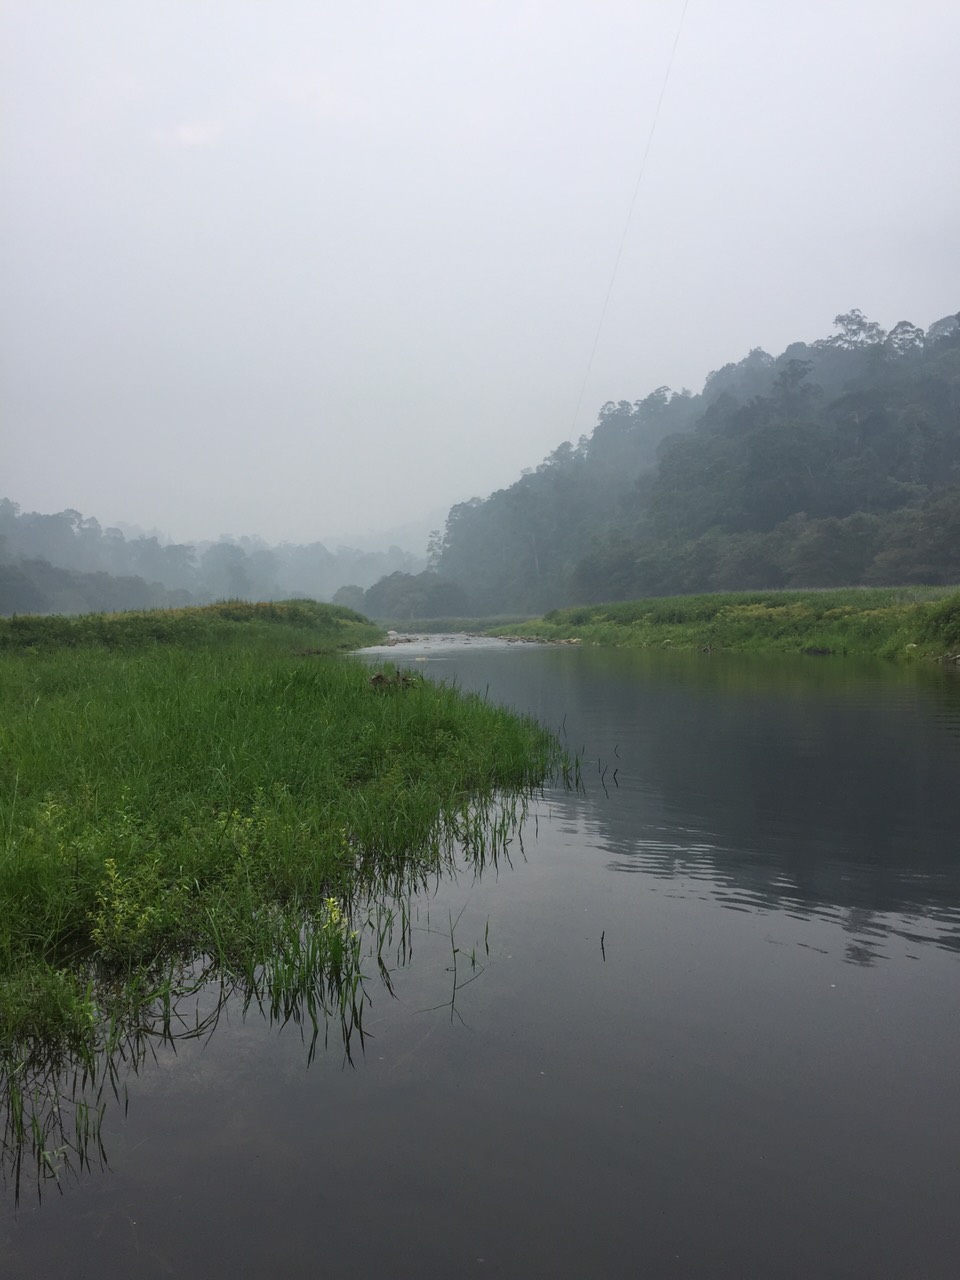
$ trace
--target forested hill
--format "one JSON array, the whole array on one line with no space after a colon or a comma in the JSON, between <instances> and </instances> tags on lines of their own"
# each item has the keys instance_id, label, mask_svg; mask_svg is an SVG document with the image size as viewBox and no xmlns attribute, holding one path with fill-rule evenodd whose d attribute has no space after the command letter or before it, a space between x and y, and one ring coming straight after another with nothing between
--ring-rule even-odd
<instances>
[{"instance_id":1,"label":"forested hill","mask_svg":"<svg viewBox=\"0 0 960 1280\"><path fill-rule=\"evenodd\" d=\"M267 600L299 596L330 598L380 618L537 613L564 605L672 594L757 588L960 583L960 316L947 316L925 331L902 321L888 333L855 311L837 318L835 335L808 344L795 342L776 358L759 349L710 375L699 395L659 388L642 400L604 405L591 436L558 447L543 463L508 488L451 508L444 534L431 540L428 571L408 552L328 551L322 544L270 547L255 538L196 546L123 535L71 510L52 515L22 513L14 503L0 499L0 612L72 612L198 602L230 597Z\"/></svg>"},{"instance_id":2,"label":"forested hill","mask_svg":"<svg viewBox=\"0 0 960 1280\"><path fill-rule=\"evenodd\" d=\"M387 573L415 571L423 566L423 559L397 547L375 552L343 547L330 551L323 543L269 545L256 538L244 538L196 545L164 542L154 536L126 536L119 528L102 528L97 520L70 509L54 514L24 512L10 499L0 499L0 613L75 613L183 605L232 598L275 600L300 597L328 600L345 582L368 586Z\"/></svg>"},{"instance_id":3,"label":"forested hill","mask_svg":"<svg viewBox=\"0 0 960 1280\"><path fill-rule=\"evenodd\" d=\"M924 331L905 321L886 332L856 311L836 318L837 334L809 344L795 342L776 358L759 349L711 374L699 396L662 387L641 401L605 404L592 435L557 448L540 466L508 488L452 508L433 567L440 579L460 587L469 613L536 612L562 605L663 594L756 588L960 582L960 317L948 316Z\"/></svg>"}]
</instances>

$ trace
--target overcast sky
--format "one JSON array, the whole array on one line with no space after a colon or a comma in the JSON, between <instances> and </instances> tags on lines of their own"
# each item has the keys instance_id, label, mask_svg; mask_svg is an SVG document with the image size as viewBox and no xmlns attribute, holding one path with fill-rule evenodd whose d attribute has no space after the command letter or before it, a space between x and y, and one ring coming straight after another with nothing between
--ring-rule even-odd
<instances>
[{"instance_id":1,"label":"overcast sky","mask_svg":"<svg viewBox=\"0 0 960 1280\"><path fill-rule=\"evenodd\" d=\"M902 318L924 326L960 307L960 5L954 0L689 0L681 26L683 0L350 0L2 0L0 250L3 462L0 491L30 510L78 509L101 520L159 528L181 540L247 533L294 542L398 525L509 484L562 441L590 431L603 401L640 398L660 384L700 390L706 373L760 345L776 354L791 341L825 336L836 313L857 307L887 328ZM678 29L679 40L632 216L627 218ZM592 366L590 356L624 229L626 236Z\"/></svg>"}]
</instances>

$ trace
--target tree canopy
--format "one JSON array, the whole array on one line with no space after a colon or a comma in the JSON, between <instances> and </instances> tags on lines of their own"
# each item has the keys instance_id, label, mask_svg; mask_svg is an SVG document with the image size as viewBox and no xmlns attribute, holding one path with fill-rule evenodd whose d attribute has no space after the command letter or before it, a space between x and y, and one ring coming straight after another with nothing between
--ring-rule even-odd
<instances>
[{"instance_id":1,"label":"tree canopy","mask_svg":"<svg viewBox=\"0 0 960 1280\"><path fill-rule=\"evenodd\" d=\"M960 318L948 315L925 331L904 320L887 332L855 310L836 317L834 335L809 344L793 343L777 358L759 349L709 375L699 396L660 387L641 401L604 405L591 436L558 447L540 466L505 489L451 508L435 569L464 588L472 613L535 612L568 604L709 590L959 581L960 572Z\"/></svg>"},{"instance_id":2,"label":"tree canopy","mask_svg":"<svg viewBox=\"0 0 960 1280\"><path fill-rule=\"evenodd\" d=\"M97 520L70 509L54 514L23 512L14 501L0 498L0 613L71 613L208 603L220 599L276 600L291 598L329 599L344 583L357 583L361 592L387 573L417 571L425 561L398 547L372 552L342 546L331 552L323 543L270 545L257 538L226 539L197 545L166 542L156 535L126 536L119 528L102 528Z\"/></svg>"},{"instance_id":3,"label":"tree canopy","mask_svg":"<svg viewBox=\"0 0 960 1280\"><path fill-rule=\"evenodd\" d=\"M395 547L386 552L330 551L322 544L270 546L254 537L196 545L168 543L149 535L129 537L71 509L52 515L23 512L11 500L0 500L0 612L69 612L202 602L231 597L266 600L295 596L342 600L374 617L404 621L416 618L541 612L568 604L717 590L960 582L960 316L948 315L924 330L903 319L887 332L856 309L835 317L834 334L811 343L793 342L777 357L755 347L741 360L710 373L699 395L660 386L643 399L604 404L591 435L559 444L540 465L503 490L453 506L443 531L431 534L425 561Z\"/></svg>"}]
</instances>

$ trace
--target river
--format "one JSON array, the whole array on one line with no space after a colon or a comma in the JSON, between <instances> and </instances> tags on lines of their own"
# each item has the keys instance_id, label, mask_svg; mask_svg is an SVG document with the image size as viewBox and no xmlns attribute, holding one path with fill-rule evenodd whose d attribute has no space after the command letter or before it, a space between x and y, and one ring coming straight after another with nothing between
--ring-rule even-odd
<instances>
[{"instance_id":1,"label":"river","mask_svg":"<svg viewBox=\"0 0 960 1280\"><path fill-rule=\"evenodd\" d=\"M103 1135L109 1168L94 1167L0 1219L0 1272L8 1277L557 1277L955 1278L960 1265L960 682L955 671L828 659L627 652L429 638L366 657L398 662L538 717L580 755L580 788L547 787L497 866L446 877L411 903L410 950L399 946L386 986L372 973L362 1046L347 1058L335 1034L313 1059L296 1027L273 1028L227 1004L214 1035L158 1050L126 1084L129 1104L106 1112Z\"/></svg>"}]
</instances>

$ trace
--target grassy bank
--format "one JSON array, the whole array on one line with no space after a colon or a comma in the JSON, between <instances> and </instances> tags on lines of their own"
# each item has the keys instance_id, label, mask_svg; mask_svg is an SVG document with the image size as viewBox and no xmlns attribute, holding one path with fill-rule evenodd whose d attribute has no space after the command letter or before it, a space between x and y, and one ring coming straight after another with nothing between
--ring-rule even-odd
<instances>
[{"instance_id":1,"label":"grassy bank","mask_svg":"<svg viewBox=\"0 0 960 1280\"><path fill-rule=\"evenodd\" d=\"M577 638L583 643L632 647L864 655L904 658L953 656L960 652L960 593L952 588L849 589L821 591L774 591L657 598L552 611L540 619L497 631L552 640Z\"/></svg>"},{"instance_id":2,"label":"grassy bank","mask_svg":"<svg viewBox=\"0 0 960 1280\"><path fill-rule=\"evenodd\" d=\"M358 903L433 869L452 839L484 840L482 814L495 797L538 782L555 761L554 744L539 727L473 697L390 671L374 682L366 665L315 652L380 638L383 633L344 609L300 603L68 619L9 619L0 624L0 1064L8 1107L7 1136L24 1135L24 1075L58 1058L89 1068L97 1055L119 1043L147 1005L169 1003L185 973L240 983L249 997L292 1010L298 998L355 1002L361 965L354 915Z\"/></svg>"},{"instance_id":3,"label":"grassy bank","mask_svg":"<svg viewBox=\"0 0 960 1280\"><path fill-rule=\"evenodd\" d=\"M350 609L309 600L293 600L281 602L255 603L227 600L210 606L104 614L36 616L28 615L0 618L0 651L57 650L94 647L107 650L143 650L164 644L183 648L239 646L291 647L298 643L318 653L376 643L383 635L383 629Z\"/></svg>"}]
</instances>

